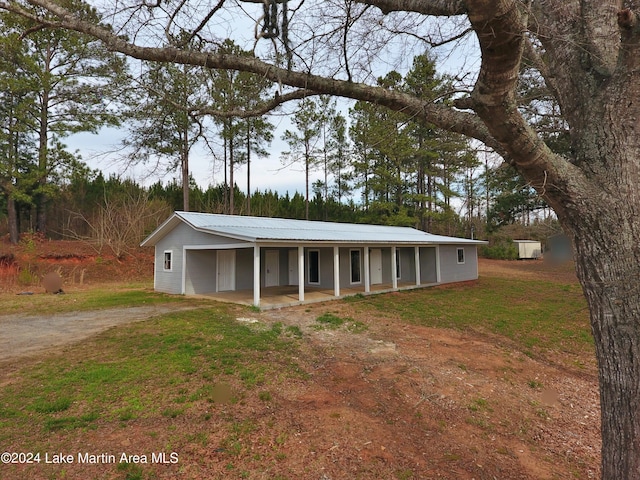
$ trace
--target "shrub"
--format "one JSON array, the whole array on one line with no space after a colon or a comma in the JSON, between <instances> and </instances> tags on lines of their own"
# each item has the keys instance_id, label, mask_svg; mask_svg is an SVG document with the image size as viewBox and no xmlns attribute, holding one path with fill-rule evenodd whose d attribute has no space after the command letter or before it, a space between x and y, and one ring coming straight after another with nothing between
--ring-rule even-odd
<instances>
[{"instance_id":1,"label":"shrub","mask_svg":"<svg viewBox=\"0 0 640 480\"><path fill-rule=\"evenodd\" d=\"M31 267L29 267L20 269L18 275L18 280L19 284L24 285L31 285L37 283L37 275L31 271Z\"/></svg>"},{"instance_id":2,"label":"shrub","mask_svg":"<svg viewBox=\"0 0 640 480\"><path fill-rule=\"evenodd\" d=\"M493 259L510 260L518 260L518 251L516 246L512 242L508 243L501 243L493 245L485 245L480 248L480 256L487 258Z\"/></svg>"}]
</instances>

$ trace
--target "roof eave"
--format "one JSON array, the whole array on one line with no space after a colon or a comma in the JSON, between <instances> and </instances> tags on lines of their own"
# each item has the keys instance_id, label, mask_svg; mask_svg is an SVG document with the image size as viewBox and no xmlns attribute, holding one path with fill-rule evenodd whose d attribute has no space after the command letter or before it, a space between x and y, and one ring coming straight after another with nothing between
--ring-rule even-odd
<instances>
[{"instance_id":1,"label":"roof eave","mask_svg":"<svg viewBox=\"0 0 640 480\"><path fill-rule=\"evenodd\" d=\"M171 216L151 233L140 245L141 247L154 246L163 238L168 234L182 221L196 231L207 234L212 234L222 236L236 240L240 240L254 243L258 240L254 237L246 236L217 231L213 228L199 227L195 226L181 215L180 212L174 212Z\"/></svg>"},{"instance_id":2,"label":"roof eave","mask_svg":"<svg viewBox=\"0 0 640 480\"><path fill-rule=\"evenodd\" d=\"M253 243L274 245L281 244L291 244L295 245L300 244L327 245L360 245L364 246L369 245L374 246L393 245L416 246L425 245L425 246L448 245L483 245L488 243L487 241L477 240L463 239L447 241L407 241L387 240L383 241L369 240L324 240L302 239L293 240L287 239L263 239L259 238L255 240L251 240Z\"/></svg>"},{"instance_id":3,"label":"roof eave","mask_svg":"<svg viewBox=\"0 0 640 480\"><path fill-rule=\"evenodd\" d=\"M176 226L174 225L169 228L169 224L173 223L177 225L176 219L179 221L185 221L181 217L174 212L169 218L168 218L150 234L141 242L140 246L143 247L150 246L154 246Z\"/></svg>"}]
</instances>

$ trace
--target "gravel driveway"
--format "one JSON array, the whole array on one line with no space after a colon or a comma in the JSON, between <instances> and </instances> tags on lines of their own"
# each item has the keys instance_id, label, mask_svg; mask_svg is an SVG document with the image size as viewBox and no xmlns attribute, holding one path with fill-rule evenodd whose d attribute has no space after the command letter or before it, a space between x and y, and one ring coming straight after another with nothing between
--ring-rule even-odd
<instances>
[{"instance_id":1,"label":"gravel driveway","mask_svg":"<svg viewBox=\"0 0 640 480\"><path fill-rule=\"evenodd\" d=\"M194 308L177 305L154 305L156 306L133 307L67 313L63 314L31 316L13 315L0 316L0 361L8 360L80 341L117 325L145 320L151 317L167 313Z\"/></svg>"}]
</instances>

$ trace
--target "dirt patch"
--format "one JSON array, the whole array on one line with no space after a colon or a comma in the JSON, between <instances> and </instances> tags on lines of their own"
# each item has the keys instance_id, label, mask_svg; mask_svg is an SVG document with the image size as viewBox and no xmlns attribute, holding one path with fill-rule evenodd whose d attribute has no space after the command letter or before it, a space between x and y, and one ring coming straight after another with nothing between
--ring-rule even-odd
<instances>
[{"instance_id":1,"label":"dirt patch","mask_svg":"<svg viewBox=\"0 0 640 480\"><path fill-rule=\"evenodd\" d=\"M296 422L304 426L303 431L314 432L312 444L323 443L330 459L335 449L355 460L372 462L377 466L368 478L394 478L389 467L394 465L396 478L403 478L398 472L412 472L407 478L440 478L463 479L495 478L524 479L595 478L599 477L599 398L595 371L570 371L513 350L494 339L448 330L407 325L392 318L379 323L375 319L355 318L371 326L365 336L333 331L322 331L311 335L308 369L314 377L304 391L287 396L287 409L298 413ZM263 321L313 327L313 320L327 308L313 306L266 312L256 317ZM350 306L333 304L331 310L338 315L353 316ZM331 478L345 478L337 470Z\"/></svg>"}]
</instances>

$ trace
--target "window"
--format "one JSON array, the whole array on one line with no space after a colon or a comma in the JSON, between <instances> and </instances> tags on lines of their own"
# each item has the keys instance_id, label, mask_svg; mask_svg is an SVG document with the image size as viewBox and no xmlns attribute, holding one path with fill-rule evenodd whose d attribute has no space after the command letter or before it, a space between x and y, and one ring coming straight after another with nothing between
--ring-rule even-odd
<instances>
[{"instance_id":1,"label":"window","mask_svg":"<svg viewBox=\"0 0 640 480\"><path fill-rule=\"evenodd\" d=\"M361 257L360 250L350 250L350 259L351 281L352 284L361 283Z\"/></svg>"},{"instance_id":2,"label":"window","mask_svg":"<svg viewBox=\"0 0 640 480\"><path fill-rule=\"evenodd\" d=\"M164 271L171 271L172 269L172 251L165 251L164 254L164 260L163 267Z\"/></svg>"},{"instance_id":3,"label":"window","mask_svg":"<svg viewBox=\"0 0 640 480\"><path fill-rule=\"evenodd\" d=\"M310 284L320 284L320 275L319 268L320 270L319 259L319 250L308 250L308 280Z\"/></svg>"},{"instance_id":4,"label":"window","mask_svg":"<svg viewBox=\"0 0 640 480\"><path fill-rule=\"evenodd\" d=\"M464 248L458 248L457 251L457 263L460 264L464 264L465 262L465 255Z\"/></svg>"}]
</instances>

